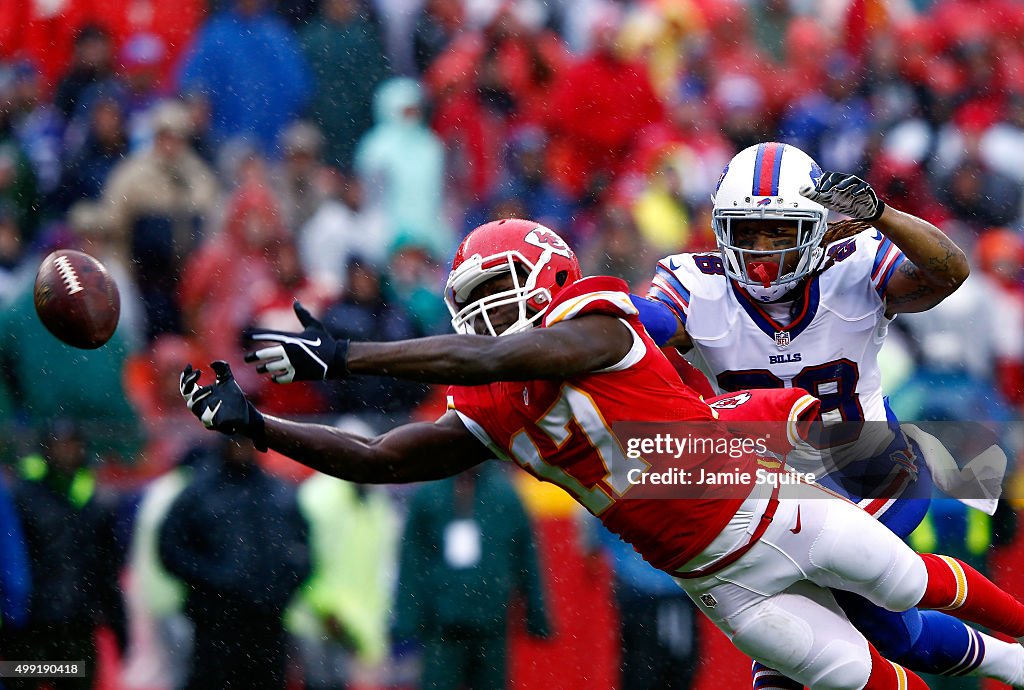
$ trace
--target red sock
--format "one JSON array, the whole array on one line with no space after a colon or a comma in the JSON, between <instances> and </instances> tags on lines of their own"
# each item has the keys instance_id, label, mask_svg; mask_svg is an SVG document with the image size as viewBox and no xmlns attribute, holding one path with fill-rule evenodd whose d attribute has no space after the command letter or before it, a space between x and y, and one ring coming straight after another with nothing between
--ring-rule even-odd
<instances>
[{"instance_id":1,"label":"red sock","mask_svg":"<svg viewBox=\"0 0 1024 690\"><path fill-rule=\"evenodd\" d=\"M908 670L883 658L875 648L869 644L872 666L871 674L863 690L928 690L928 687L920 677Z\"/></svg>"},{"instance_id":2,"label":"red sock","mask_svg":"<svg viewBox=\"0 0 1024 690\"><path fill-rule=\"evenodd\" d=\"M945 611L951 615L1017 638L1024 636L1024 604L1018 601L968 565L951 557L926 554L921 556L926 566L928 574L928 583L926 591L917 607Z\"/></svg>"}]
</instances>

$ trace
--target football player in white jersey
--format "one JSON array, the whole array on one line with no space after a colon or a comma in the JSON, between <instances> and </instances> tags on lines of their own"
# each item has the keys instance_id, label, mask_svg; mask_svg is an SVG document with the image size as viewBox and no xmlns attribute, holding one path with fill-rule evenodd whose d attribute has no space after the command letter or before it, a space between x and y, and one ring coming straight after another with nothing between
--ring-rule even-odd
<instances>
[{"instance_id":1,"label":"football player in white jersey","mask_svg":"<svg viewBox=\"0 0 1024 690\"><path fill-rule=\"evenodd\" d=\"M925 515L932 489L930 474L916 445L905 437L883 398L877 357L890 322L898 313L924 311L938 304L965 280L970 269L963 251L931 223L886 205L866 182L853 175L824 171L797 147L773 142L751 146L735 156L724 170L714 197L713 225L720 252L671 255L659 261L648 297L671 312L673 319L634 298L655 340L685 352L693 349L719 391L782 387L801 387L820 399L824 452L790 456L786 461L800 469L817 473L821 484L849 497L904 539ZM983 674L1019 686L1024 683L1024 648L994 640L939 612L892 614L855 596L839 593L837 597L849 617L884 655L918 671L948 675ZM799 684L755 663L754 688L800 688ZM828 225L828 211L845 214L851 219Z\"/></svg>"}]
</instances>

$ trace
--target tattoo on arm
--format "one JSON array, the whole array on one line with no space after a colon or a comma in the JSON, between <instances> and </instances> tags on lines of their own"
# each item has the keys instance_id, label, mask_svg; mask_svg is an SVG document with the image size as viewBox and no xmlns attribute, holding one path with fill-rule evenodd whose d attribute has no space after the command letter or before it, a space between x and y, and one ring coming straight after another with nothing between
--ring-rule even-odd
<instances>
[{"instance_id":1,"label":"tattoo on arm","mask_svg":"<svg viewBox=\"0 0 1024 690\"><path fill-rule=\"evenodd\" d=\"M936 242L938 250L937 254L941 253L941 256L930 256L927 261L927 272L920 276L923 280L936 284L933 277L938 276L945 278L941 287L950 287L951 282L948 277L956 273L954 265L963 262L963 252L946 237L942 235Z\"/></svg>"},{"instance_id":2,"label":"tattoo on arm","mask_svg":"<svg viewBox=\"0 0 1024 690\"><path fill-rule=\"evenodd\" d=\"M949 291L939 288L926 277L919 267L907 260L897 270L908 286L915 286L894 295L887 295L886 303L890 311L899 311L892 308L919 302L922 309L926 309L936 305L947 295Z\"/></svg>"}]
</instances>

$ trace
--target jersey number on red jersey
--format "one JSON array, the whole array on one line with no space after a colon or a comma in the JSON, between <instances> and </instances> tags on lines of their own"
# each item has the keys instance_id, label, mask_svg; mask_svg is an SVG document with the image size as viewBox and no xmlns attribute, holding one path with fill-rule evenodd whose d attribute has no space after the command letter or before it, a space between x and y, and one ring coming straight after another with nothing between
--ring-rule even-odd
<instances>
[{"instance_id":1,"label":"jersey number on red jersey","mask_svg":"<svg viewBox=\"0 0 1024 690\"><path fill-rule=\"evenodd\" d=\"M594 401L586 392L569 385L563 385L557 400L535 424L559 450L565 448L567 443L588 444L587 470L596 469L591 463L600 463L600 479L588 487L563 468L548 462L543 456L537 442L526 429L519 430L512 438L510 450L517 463L529 469L538 476L559 486L568 492L593 514L598 515L611 506L614 501L625 494L632 485L628 480L630 470L645 471L649 465L642 459L628 458ZM577 428L581 433L573 433Z\"/></svg>"}]
</instances>

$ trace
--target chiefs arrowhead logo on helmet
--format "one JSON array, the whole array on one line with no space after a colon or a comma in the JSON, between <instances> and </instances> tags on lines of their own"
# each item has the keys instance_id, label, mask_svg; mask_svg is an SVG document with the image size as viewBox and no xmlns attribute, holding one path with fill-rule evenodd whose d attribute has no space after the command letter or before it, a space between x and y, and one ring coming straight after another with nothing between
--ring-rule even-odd
<instances>
[{"instance_id":1,"label":"chiefs arrowhead logo on helmet","mask_svg":"<svg viewBox=\"0 0 1024 690\"><path fill-rule=\"evenodd\" d=\"M507 335L532 327L560 291L583 276L578 261L568 244L554 231L535 222L518 219L507 219L484 224L470 233L457 250L446 286L444 298L452 317L452 325L456 332ZM499 278L508 278L509 288L470 301L471 294L486 283ZM498 317L498 310L511 311L514 305L515 313L510 317Z\"/></svg>"}]
</instances>

